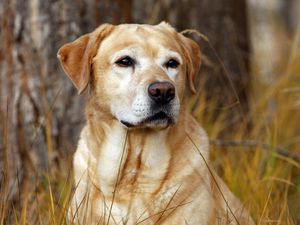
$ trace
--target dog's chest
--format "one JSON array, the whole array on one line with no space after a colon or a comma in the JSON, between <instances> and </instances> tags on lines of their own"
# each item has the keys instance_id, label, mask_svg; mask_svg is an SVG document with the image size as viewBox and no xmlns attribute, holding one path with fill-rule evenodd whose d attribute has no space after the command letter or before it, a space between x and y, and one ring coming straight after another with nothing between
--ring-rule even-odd
<instances>
[{"instance_id":1,"label":"dog's chest","mask_svg":"<svg viewBox=\"0 0 300 225\"><path fill-rule=\"evenodd\" d=\"M120 219L119 221L126 219L126 215L130 214L130 218L136 221L140 218L145 218L157 210L157 206L161 206L168 202L176 190L176 187L168 186L166 181L170 160L170 155L162 137L158 135L145 139L141 141L128 136L126 141L126 133L118 133L125 136L122 141L113 142L113 136L102 145L101 149L102 153L98 157L97 177L99 182L99 186L106 200L106 204L110 205L114 199L112 210L114 216ZM99 204L102 204L99 198Z\"/></svg>"},{"instance_id":2,"label":"dog's chest","mask_svg":"<svg viewBox=\"0 0 300 225\"><path fill-rule=\"evenodd\" d=\"M114 193L116 186L125 196L126 192L131 194L138 192L150 193L156 191L164 180L170 163L170 153L165 143L165 137L159 133L155 133L145 138L140 138L130 134L122 129L114 129L106 139L101 147L101 151L97 160L97 169L96 173L100 188L104 195L109 197Z\"/></svg>"}]
</instances>

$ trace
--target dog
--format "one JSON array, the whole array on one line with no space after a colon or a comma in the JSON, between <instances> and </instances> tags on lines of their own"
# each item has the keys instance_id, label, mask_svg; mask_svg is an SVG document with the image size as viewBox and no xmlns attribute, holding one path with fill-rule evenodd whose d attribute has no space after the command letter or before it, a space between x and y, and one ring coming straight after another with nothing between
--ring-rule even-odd
<instances>
[{"instance_id":1,"label":"dog","mask_svg":"<svg viewBox=\"0 0 300 225\"><path fill-rule=\"evenodd\" d=\"M73 162L74 169L75 191L68 213L69 224L129 224L172 224L176 225L187 224L199 225L218 224L254 224L250 216L238 199L233 195L213 170L209 162L209 143L206 133L188 112L185 103L185 86L188 86L192 94L196 92L194 81L201 65L201 53L197 43L179 33L169 23L163 22L157 25L148 25L128 24L116 25L104 24L92 32L62 46L58 52L58 57L65 72L80 93L88 89L86 112L87 123L82 131Z\"/></svg>"}]
</instances>

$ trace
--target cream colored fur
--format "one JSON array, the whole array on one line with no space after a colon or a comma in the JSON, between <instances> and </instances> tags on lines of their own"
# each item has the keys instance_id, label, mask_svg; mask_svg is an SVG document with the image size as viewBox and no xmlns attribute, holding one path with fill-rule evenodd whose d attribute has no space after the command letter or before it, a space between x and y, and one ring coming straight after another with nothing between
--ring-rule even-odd
<instances>
[{"instance_id":1,"label":"cream colored fur","mask_svg":"<svg viewBox=\"0 0 300 225\"><path fill-rule=\"evenodd\" d=\"M196 43L178 33L169 24L163 23L155 26L130 24L115 26L106 24L101 26L93 32L83 36L71 43L65 45L60 49L58 54L64 69L80 93L88 87L89 93L86 109L87 124L83 128L74 158L75 193L69 211L69 224L129 224L171 224L177 225L186 224L200 225L213 224L253 224L252 220L237 198L235 198L218 176L214 173L209 161L209 152L208 139L205 132L186 110L184 100L185 86L187 82L191 91L196 92L193 82L200 66L200 50ZM175 97L169 104L167 109L169 120L155 120L150 122L146 119L157 113L147 93L148 86L155 81L168 82L175 86ZM117 61L125 57L129 57L135 61L132 66L120 66ZM173 59L179 63L178 67L166 67L166 61ZM207 162L211 170L210 172L205 162ZM220 189L225 198L221 196Z\"/></svg>"}]
</instances>

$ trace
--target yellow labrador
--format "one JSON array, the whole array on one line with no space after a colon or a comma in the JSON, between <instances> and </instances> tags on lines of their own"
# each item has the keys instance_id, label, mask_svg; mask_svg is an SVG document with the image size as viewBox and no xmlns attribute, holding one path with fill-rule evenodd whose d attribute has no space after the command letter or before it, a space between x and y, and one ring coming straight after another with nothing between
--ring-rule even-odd
<instances>
[{"instance_id":1,"label":"yellow labrador","mask_svg":"<svg viewBox=\"0 0 300 225\"><path fill-rule=\"evenodd\" d=\"M187 224L200 225L213 224L253 224L252 220L240 202L233 195L226 186L209 167L209 158L208 139L205 132L186 110L184 97L186 81L192 92L195 92L194 79L200 67L200 47L192 40L183 36L166 23L163 22L155 26L147 25L127 24L115 26L104 24L91 33L82 36L76 40L63 46L58 52L58 56L65 71L80 93L89 87L89 94L86 110L87 123L82 132L74 159L75 184L76 190L69 211L69 224L129 224L172 224L176 225Z\"/></svg>"}]
</instances>

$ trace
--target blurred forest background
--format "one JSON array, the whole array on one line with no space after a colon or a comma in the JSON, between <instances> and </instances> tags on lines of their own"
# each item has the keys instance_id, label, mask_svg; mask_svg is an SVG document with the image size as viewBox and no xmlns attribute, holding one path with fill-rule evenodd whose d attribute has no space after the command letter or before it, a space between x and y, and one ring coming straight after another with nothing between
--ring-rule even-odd
<instances>
[{"instance_id":1,"label":"blurred forest background","mask_svg":"<svg viewBox=\"0 0 300 225\"><path fill-rule=\"evenodd\" d=\"M79 96L60 66L56 56L59 47L94 29L102 23L143 23L156 24L163 20L168 22L179 30L196 29L204 36L190 35L200 44L203 55L203 64L197 80L198 94L189 97L189 106L192 113L208 132L211 139L212 158L214 166L233 192L244 202L258 224L300 224L300 64L300 0L119 0L0 0L0 181L0 224L65 224L65 213L72 190L72 175L71 162L80 130L84 123L84 95Z\"/></svg>"}]
</instances>

